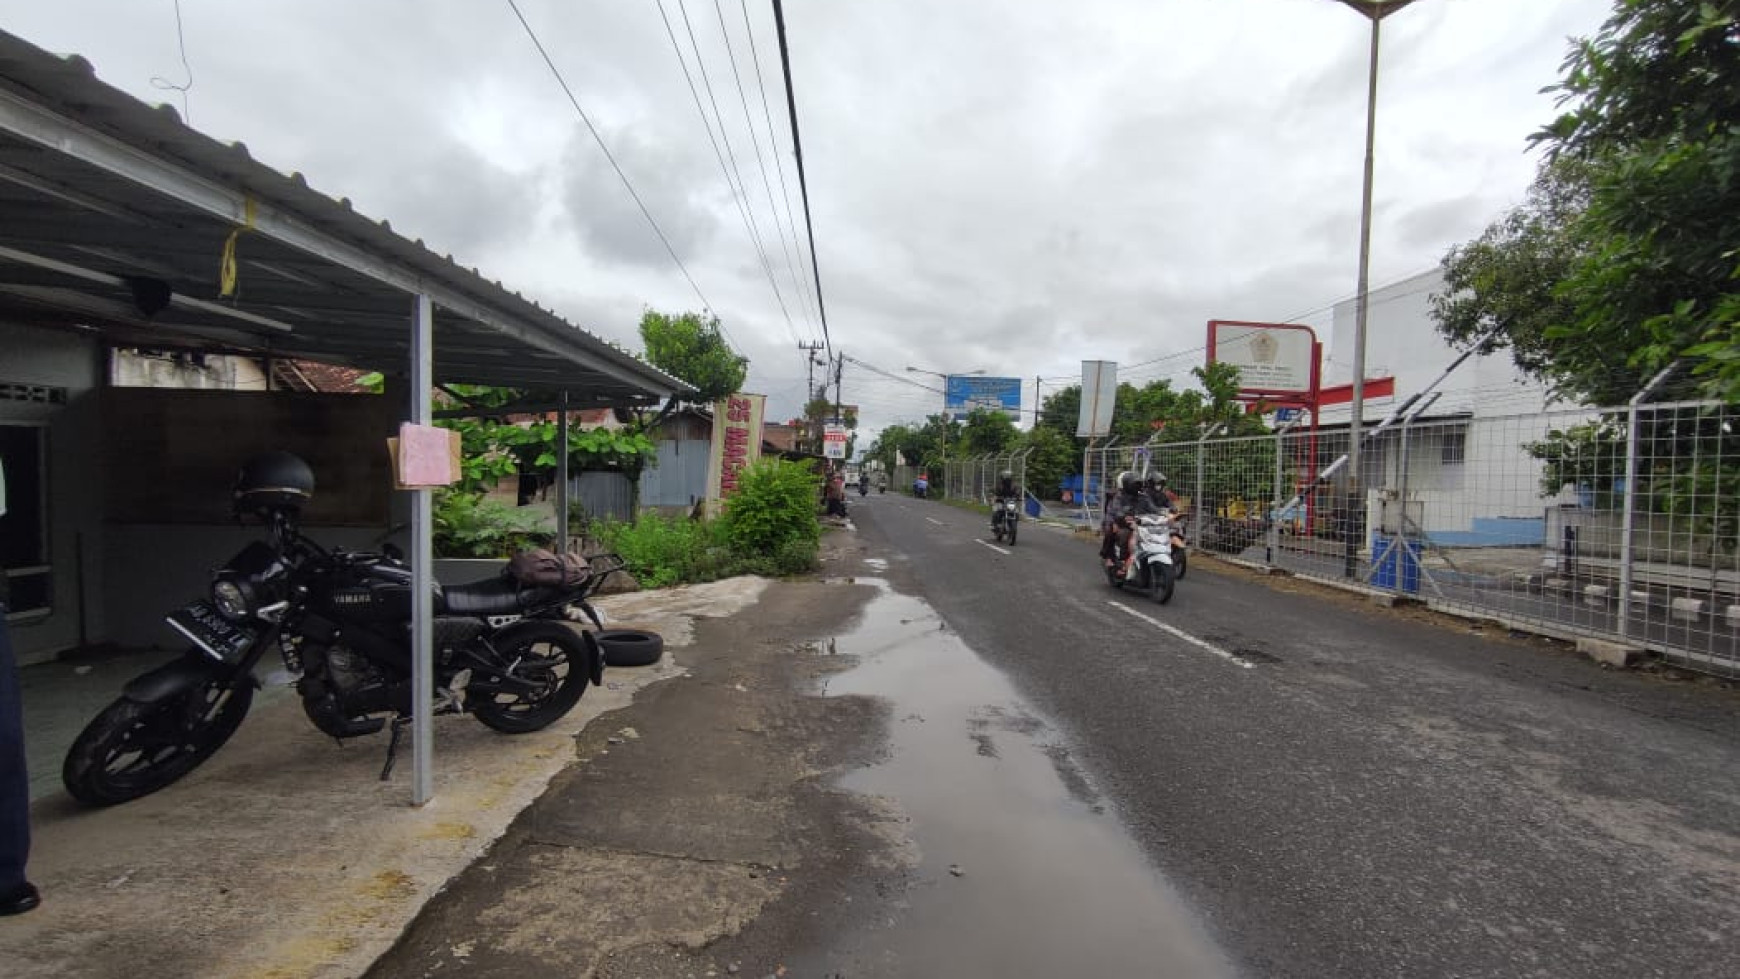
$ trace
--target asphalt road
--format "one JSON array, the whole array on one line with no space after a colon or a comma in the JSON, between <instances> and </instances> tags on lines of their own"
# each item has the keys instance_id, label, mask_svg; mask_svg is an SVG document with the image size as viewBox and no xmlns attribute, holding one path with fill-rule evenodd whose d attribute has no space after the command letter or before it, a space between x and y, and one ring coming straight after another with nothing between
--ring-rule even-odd
<instances>
[{"instance_id":1,"label":"asphalt road","mask_svg":"<svg viewBox=\"0 0 1740 979\"><path fill-rule=\"evenodd\" d=\"M1603 670L1560 646L1413 611L1383 609L1327 589L1197 559L1169 606L1111 590L1098 573L1094 543L1028 523L1016 548L991 548L983 516L934 501L875 495L850 501L866 553L887 558L894 587L924 596L973 650L999 669L1064 732L1077 763L1135 836L1155 868L1183 893L1245 975L1309 977L1428 976L1734 976L1740 948L1740 693L1723 685Z\"/></svg>"}]
</instances>

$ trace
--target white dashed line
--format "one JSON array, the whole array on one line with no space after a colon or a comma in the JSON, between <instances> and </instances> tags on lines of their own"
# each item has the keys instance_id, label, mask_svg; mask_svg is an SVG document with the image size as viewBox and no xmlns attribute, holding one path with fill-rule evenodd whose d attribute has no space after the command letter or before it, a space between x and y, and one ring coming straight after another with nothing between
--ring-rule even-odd
<instances>
[{"instance_id":1,"label":"white dashed line","mask_svg":"<svg viewBox=\"0 0 1740 979\"><path fill-rule=\"evenodd\" d=\"M943 522L927 516L925 519L930 522L934 524L940 526L944 526Z\"/></svg>"},{"instance_id":2,"label":"white dashed line","mask_svg":"<svg viewBox=\"0 0 1740 979\"><path fill-rule=\"evenodd\" d=\"M1009 555L1013 553L1005 549L989 543L981 539L975 539L975 542L987 547L992 550L1005 555Z\"/></svg>"},{"instance_id":3,"label":"white dashed line","mask_svg":"<svg viewBox=\"0 0 1740 979\"><path fill-rule=\"evenodd\" d=\"M1247 669L1255 668L1255 664L1217 646L1136 610L1121 602L1108 600L1108 604L1150 624L1159 629L1241 667Z\"/></svg>"}]
</instances>

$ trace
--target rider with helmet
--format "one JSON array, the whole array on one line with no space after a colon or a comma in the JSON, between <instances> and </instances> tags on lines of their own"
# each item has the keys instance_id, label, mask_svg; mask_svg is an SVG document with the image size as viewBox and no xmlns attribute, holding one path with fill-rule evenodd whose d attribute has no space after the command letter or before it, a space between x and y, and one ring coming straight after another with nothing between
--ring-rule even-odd
<instances>
[{"instance_id":1,"label":"rider with helmet","mask_svg":"<svg viewBox=\"0 0 1740 979\"><path fill-rule=\"evenodd\" d=\"M1176 497L1167 487L1167 479L1164 473L1156 471L1148 476L1144 482L1144 491L1154 505L1158 508L1169 511L1178 511Z\"/></svg>"},{"instance_id":2,"label":"rider with helmet","mask_svg":"<svg viewBox=\"0 0 1740 979\"><path fill-rule=\"evenodd\" d=\"M994 529L1001 524L1004 518L1004 513L1000 504L1011 499L1019 501L1021 492L1014 483L1012 471L1005 469L999 473L998 480L994 488L994 497L992 511L993 520L992 525Z\"/></svg>"},{"instance_id":3,"label":"rider with helmet","mask_svg":"<svg viewBox=\"0 0 1740 979\"><path fill-rule=\"evenodd\" d=\"M1126 572L1134 553L1130 545L1136 516L1158 512L1158 508L1143 491L1142 480L1134 472L1124 471L1118 475L1119 491L1106 502L1101 555L1108 568L1113 566L1120 547Z\"/></svg>"}]
</instances>

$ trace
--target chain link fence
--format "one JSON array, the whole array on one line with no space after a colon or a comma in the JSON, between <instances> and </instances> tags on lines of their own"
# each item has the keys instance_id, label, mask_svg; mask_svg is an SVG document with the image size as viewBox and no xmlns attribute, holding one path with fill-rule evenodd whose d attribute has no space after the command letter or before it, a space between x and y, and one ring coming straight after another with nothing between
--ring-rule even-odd
<instances>
[{"instance_id":1,"label":"chain link fence","mask_svg":"<svg viewBox=\"0 0 1740 979\"><path fill-rule=\"evenodd\" d=\"M1595 637L1653 650L1680 666L1740 677L1740 409L1717 403L1683 403L1500 416L1405 420L1363 440L1359 500L1339 460L1349 448L1346 428L1167 444L1098 448L1083 459L1092 480L1084 515L1093 519L1119 471L1163 470L1187 511L1193 539L1202 548L1317 579L1346 581L1564 637Z\"/></svg>"}]
</instances>

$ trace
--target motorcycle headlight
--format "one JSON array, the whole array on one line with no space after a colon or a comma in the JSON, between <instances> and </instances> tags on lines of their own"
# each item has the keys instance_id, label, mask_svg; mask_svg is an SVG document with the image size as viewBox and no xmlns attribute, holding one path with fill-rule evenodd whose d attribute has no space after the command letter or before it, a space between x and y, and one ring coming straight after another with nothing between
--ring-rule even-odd
<instances>
[{"instance_id":1,"label":"motorcycle headlight","mask_svg":"<svg viewBox=\"0 0 1740 979\"><path fill-rule=\"evenodd\" d=\"M252 612L249 594L245 588L237 582L225 579L214 583L211 590L211 599L213 604L224 617L233 621L240 621L248 617Z\"/></svg>"}]
</instances>

